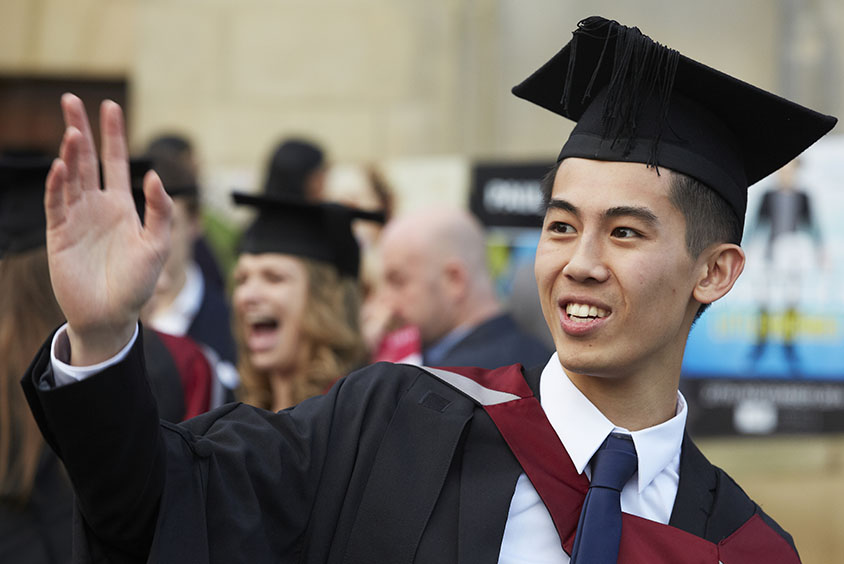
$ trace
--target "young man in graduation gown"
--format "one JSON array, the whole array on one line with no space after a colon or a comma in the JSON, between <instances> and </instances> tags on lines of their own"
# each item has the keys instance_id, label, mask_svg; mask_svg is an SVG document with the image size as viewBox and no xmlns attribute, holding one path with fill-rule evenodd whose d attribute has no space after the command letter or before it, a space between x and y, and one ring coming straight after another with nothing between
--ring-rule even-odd
<instances>
[{"instance_id":1,"label":"young man in graduation gown","mask_svg":"<svg viewBox=\"0 0 844 564\"><path fill-rule=\"evenodd\" d=\"M168 199L154 174L146 178L146 223L137 223L125 183L125 143L119 106L106 101L102 108L106 191L98 191L95 149L81 102L68 94L62 101L68 128L60 155L47 180L48 233L56 293L69 321L41 351L23 381L31 406L48 441L65 462L76 488L79 512L76 550L80 561L139 562L569 562L596 562L798 563L792 540L722 471L710 465L684 432L687 407L677 389L685 339L700 308L727 294L742 269L745 257L739 246L747 186L780 167L828 131L835 121L696 63L615 22L594 18L582 21L571 42L515 90L515 94L579 122L562 151L547 195L548 207L535 268L545 316L558 352L543 370L524 372L518 365L495 370L447 370L380 364L343 378L330 392L275 415L235 403L181 425L160 424L145 382L136 322L138 309L151 290L167 248ZM76 383L62 373L60 361L91 367L90 376ZM79 270L103 273L101 278L77 280ZM696 217L712 217L720 226L698 225Z\"/></svg>"}]
</instances>

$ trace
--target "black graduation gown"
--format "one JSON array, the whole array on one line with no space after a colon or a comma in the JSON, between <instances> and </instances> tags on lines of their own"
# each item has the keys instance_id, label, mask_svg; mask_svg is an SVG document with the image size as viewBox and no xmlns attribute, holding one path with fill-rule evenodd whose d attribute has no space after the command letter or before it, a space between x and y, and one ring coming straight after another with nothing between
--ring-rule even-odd
<instances>
[{"instance_id":1,"label":"black graduation gown","mask_svg":"<svg viewBox=\"0 0 844 564\"><path fill-rule=\"evenodd\" d=\"M521 469L487 414L471 400L418 367L379 363L342 379L327 394L276 414L239 404L230 404L180 425L158 422L155 404L147 388L139 342L123 362L81 383L50 390L49 354L43 349L22 381L32 409L48 441L62 457L75 484L81 516L75 535L78 562L144 562L177 562L181 564L212 562L278 563L434 562L496 562L512 494ZM759 508L721 471L710 465L687 438L681 459L681 480L671 523L716 543L737 528ZM525 375L536 394L540 370Z\"/></svg>"},{"instance_id":2,"label":"black graduation gown","mask_svg":"<svg viewBox=\"0 0 844 564\"><path fill-rule=\"evenodd\" d=\"M50 448L45 447L42 452L30 500L22 505L0 499L0 564L63 564L71 562L71 527L73 512L73 491L60 461ZM155 331L143 327L144 353L150 388L155 398L160 418L168 421L177 422L182 420L186 411L185 396L178 367L170 351Z\"/></svg>"},{"instance_id":3,"label":"black graduation gown","mask_svg":"<svg viewBox=\"0 0 844 564\"><path fill-rule=\"evenodd\" d=\"M201 304L187 331L187 335L193 339L208 346L216 352L222 360L236 364L236 345L230 329L231 325L229 308L224 292L206 282Z\"/></svg>"},{"instance_id":4,"label":"black graduation gown","mask_svg":"<svg viewBox=\"0 0 844 564\"><path fill-rule=\"evenodd\" d=\"M30 499L23 506L7 501L0 501L0 561L4 564L66 564L71 562L71 521L73 502L73 496L70 485L59 460L49 449L44 448L39 464L32 493Z\"/></svg>"}]
</instances>

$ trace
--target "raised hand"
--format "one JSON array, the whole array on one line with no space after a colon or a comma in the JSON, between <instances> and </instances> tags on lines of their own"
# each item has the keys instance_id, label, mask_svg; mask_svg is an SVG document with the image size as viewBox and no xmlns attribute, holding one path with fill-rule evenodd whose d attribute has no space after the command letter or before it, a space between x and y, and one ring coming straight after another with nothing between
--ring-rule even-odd
<instances>
[{"instance_id":1,"label":"raised hand","mask_svg":"<svg viewBox=\"0 0 844 564\"><path fill-rule=\"evenodd\" d=\"M91 365L112 357L131 339L141 307L150 298L169 249L171 203L156 173L150 171L143 180L146 202L144 226L139 220L131 193L127 146L122 111L118 104L104 100L100 109L104 189L101 188L96 150L84 106L78 97L65 93L61 102L66 127L59 156L54 162L46 180L45 203L48 257L53 290L68 322L72 365Z\"/></svg>"}]
</instances>

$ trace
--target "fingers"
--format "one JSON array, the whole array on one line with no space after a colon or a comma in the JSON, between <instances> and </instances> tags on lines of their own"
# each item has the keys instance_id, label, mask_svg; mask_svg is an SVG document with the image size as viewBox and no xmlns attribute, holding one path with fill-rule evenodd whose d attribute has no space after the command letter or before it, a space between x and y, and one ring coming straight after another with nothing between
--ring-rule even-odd
<instances>
[{"instance_id":1,"label":"fingers","mask_svg":"<svg viewBox=\"0 0 844 564\"><path fill-rule=\"evenodd\" d=\"M81 194L82 189L79 171L79 146L83 141L81 132L75 126L68 126L63 137L59 153L59 157L64 165L64 173L61 178L63 182L61 187L64 193L64 200L68 202L75 201Z\"/></svg>"},{"instance_id":2,"label":"fingers","mask_svg":"<svg viewBox=\"0 0 844 564\"><path fill-rule=\"evenodd\" d=\"M64 185L66 180L67 170L65 163L60 159L56 158L53 162L45 182L45 194L44 198L45 212L48 230L52 227L60 224L64 222L66 217L64 205Z\"/></svg>"},{"instance_id":3,"label":"fingers","mask_svg":"<svg viewBox=\"0 0 844 564\"><path fill-rule=\"evenodd\" d=\"M73 163L63 157L70 174L69 180L78 182L80 190L92 190L100 188L99 169L94 141L84 105L78 97L67 92L61 99L61 105L65 122L68 129L75 128L80 135L78 139Z\"/></svg>"},{"instance_id":4,"label":"fingers","mask_svg":"<svg viewBox=\"0 0 844 564\"><path fill-rule=\"evenodd\" d=\"M146 173L143 186L145 199L144 229L162 258L162 265L169 251L169 246L172 210L172 201L165 191L162 183L156 172L151 170Z\"/></svg>"},{"instance_id":5,"label":"fingers","mask_svg":"<svg viewBox=\"0 0 844 564\"><path fill-rule=\"evenodd\" d=\"M131 194L131 184L128 159L128 151L122 110L118 104L110 100L106 100L101 103L100 112L101 135L102 141L102 161L104 180L104 185L107 190L113 188Z\"/></svg>"}]
</instances>

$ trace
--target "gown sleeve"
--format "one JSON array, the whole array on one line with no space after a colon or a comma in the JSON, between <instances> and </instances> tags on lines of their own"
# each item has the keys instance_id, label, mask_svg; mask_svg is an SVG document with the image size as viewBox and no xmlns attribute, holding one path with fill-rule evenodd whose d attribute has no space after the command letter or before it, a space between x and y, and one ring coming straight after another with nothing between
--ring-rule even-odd
<instances>
[{"instance_id":1,"label":"gown sleeve","mask_svg":"<svg viewBox=\"0 0 844 564\"><path fill-rule=\"evenodd\" d=\"M76 492L78 517L74 530L74 562L176 562L183 564L214 562L296 562L306 540L310 515L318 490L343 491L356 472L370 464L398 403L419 373L415 370L398 371L385 364L340 380L328 393L276 414L235 402L178 425L160 421L145 375L142 338L138 341L123 361L81 382L53 388L47 345L41 350L22 381L30 407L47 442L63 460ZM338 519L344 499L336 499Z\"/></svg>"}]
</instances>

